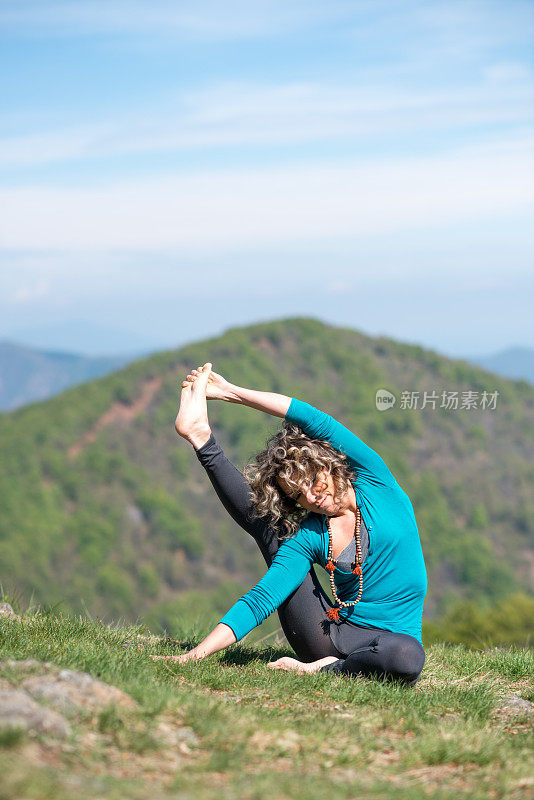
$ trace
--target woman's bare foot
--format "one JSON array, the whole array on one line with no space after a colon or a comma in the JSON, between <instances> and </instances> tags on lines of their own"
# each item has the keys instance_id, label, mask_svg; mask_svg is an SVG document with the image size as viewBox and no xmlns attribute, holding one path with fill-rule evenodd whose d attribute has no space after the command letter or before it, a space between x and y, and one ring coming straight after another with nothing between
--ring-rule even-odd
<instances>
[{"instance_id":1,"label":"woman's bare foot","mask_svg":"<svg viewBox=\"0 0 534 800\"><path fill-rule=\"evenodd\" d=\"M296 671L300 673L313 673L319 671L322 667L339 660L335 657L326 657L313 662L306 663L290 657L282 657L276 661L268 663L268 667L274 669L279 669L289 671Z\"/></svg>"},{"instance_id":2,"label":"woman's bare foot","mask_svg":"<svg viewBox=\"0 0 534 800\"><path fill-rule=\"evenodd\" d=\"M304 673L313 671L310 668L311 665L290 657L282 657L276 661L268 663L268 667L272 669L278 669L288 671L296 671L300 673Z\"/></svg>"},{"instance_id":3,"label":"woman's bare foot","mask_svg":"<svg viewBox=\"0 0 534 800\"><path fill-rule=\"evenodd\" d=\"M175 428L178 434L191 443L193 447L197 450L207 442L211 434L207 412L206 389L211 370L211 363L207 363L198 374L194 382L183 381L179 411L175 421Z\"/></svg>"}]
</instances>

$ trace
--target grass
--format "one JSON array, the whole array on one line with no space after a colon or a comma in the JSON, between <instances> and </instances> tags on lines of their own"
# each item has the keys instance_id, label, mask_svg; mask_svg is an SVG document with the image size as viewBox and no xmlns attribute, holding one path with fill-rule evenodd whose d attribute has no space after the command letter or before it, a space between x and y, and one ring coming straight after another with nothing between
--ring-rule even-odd
<instances>
[{"instance_id":1,"label":"grass","mask_svg":"<svg viewBox=\"0 0 534 800\"><path fill-rule=\"evenodd\" d=\"M71 721L74 736L67 742L54 742L7 731L0 740L0 800L31 800L109 798L173 798L202 800L316 798L335 796L417 800L421 798L526 798L534 792L531 712L511 714L497 710L501 699L512 693L533 698L534 651L515 648L472 652L463 646L431 645L421 679L414 689L375 680L343 678L329 674L302 675L268 670L267 661L289 652L285 648L249 646L245 642L201 662L182 665L151 661L149 653L174 653L203 634L184 631L179 640L138 641L142 627L108 627L95 621L50 613L24 616L22 621L0 621L0 683L18 684L20 673L5 661L32 658L88 673L127 692L138 704L134 710L110 706L95 715L84 714ZM174 737L169 744L162 731Z\"/></svg>"}]
</instances>

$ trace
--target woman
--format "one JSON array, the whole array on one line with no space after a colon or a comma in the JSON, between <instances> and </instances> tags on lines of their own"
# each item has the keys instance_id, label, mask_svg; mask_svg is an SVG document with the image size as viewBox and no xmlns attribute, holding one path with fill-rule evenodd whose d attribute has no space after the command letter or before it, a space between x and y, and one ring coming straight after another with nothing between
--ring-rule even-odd
<instances>
[{"instance_id":1,"label":"woman","mask_svg":"<svg viewBox=\"0 0 534 800\"><path fill-rule=\"evenodd\" d=\"M269 568L264 578L234 605L209 635L191 651L180 656L160 657L181 662L203 658L237 642L277 608L283 631L300 660L285 657L268 665L273 668L294 669L301 672L330 671L343 674L382 677L414 686L426 661L421 639L422 609L428 581L412 504L379 455L333 418L298 400L277 394L236 387L211 371L211 363L191 372L183 383L176 431L192 444L221 501L236 522L254 537ZM248 470L249 481L228 461L209 429L206 397L241 404L286 419L282 430ZM334 604L322 589L311 566L315 562L328 569Z\"/></svg>"}]
</instances>

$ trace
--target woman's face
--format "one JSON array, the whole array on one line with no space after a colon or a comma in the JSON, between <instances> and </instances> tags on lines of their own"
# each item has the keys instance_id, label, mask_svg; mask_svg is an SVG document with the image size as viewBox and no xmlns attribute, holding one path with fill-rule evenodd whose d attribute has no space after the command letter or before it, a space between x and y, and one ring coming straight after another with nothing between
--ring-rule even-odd
<instances>
[{"instance_id":1,"label":"woman's face","mask_svg":"<svg viewBox=\"0 0 534 800\"><path fill-rule=\"evenodd\" d=\"M330 473L322 471L314 476L309 487L305 486L301 487L300 491L288 486L283 478L277 478L278 484L282 491L294 500L303 508L309 511L326 515L331 515L339 511L341 504L340 498L336 498L335 486L333 479Z\"/></svg>"}]
</instances>

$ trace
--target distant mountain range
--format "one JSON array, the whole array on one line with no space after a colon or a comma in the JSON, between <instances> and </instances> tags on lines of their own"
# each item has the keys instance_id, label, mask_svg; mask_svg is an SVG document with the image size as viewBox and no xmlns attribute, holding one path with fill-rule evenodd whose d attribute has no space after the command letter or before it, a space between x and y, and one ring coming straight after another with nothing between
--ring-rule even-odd
<instances>
[{"instance_id":1,"label":"distant mountain range","mask_svg":"<svg viewBox=\"0 0 534 800\"><path fill-rule=\"evenodd\" d=\"M11 342L0 342L0 411L14 410L30 403L50 398L73 386L105 375L135 360L139 355L124 355L95 357L63 352L46 351ZM465 360L504 377L517 380L524 380L534 383L534 349L522 347L512 347L492 355L473 357L466 356Z\"/></svg>"},{"instance_id":2,"label":"distant mountain range","mask_svg":"<svg viewBox=\"0 0 534 800\"><path fill-rule=\"evenodd\" d=\"M502 376L517 380L524 380L534 383L534 349L523 347L511 347L492 355L476 357L467 357L466 360L478 365L489 371L494 372Z\"/></svg>"},{"instance_id":3,"label":"distant mountain range","mask_svg":"<svg viewBox=\"0 0 534 800\"><path fill-rule=\"evenodd\" d=\"M61 352L48 352L5 341L0 343L0 411L12 410L36 401L43 400L60 393L70 387L104 375L117 369L134 359L133 356L99 357L91 357Z\"/></svg>"}]
</instances>

